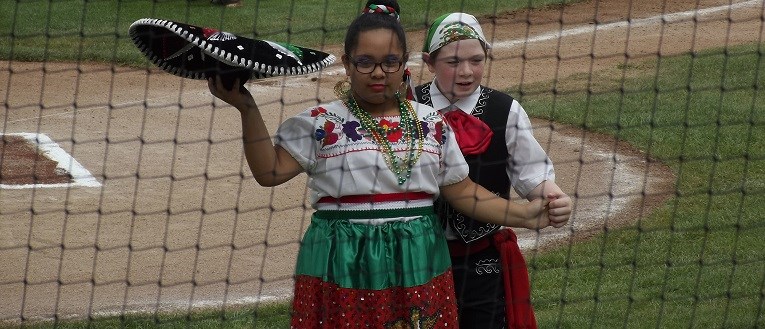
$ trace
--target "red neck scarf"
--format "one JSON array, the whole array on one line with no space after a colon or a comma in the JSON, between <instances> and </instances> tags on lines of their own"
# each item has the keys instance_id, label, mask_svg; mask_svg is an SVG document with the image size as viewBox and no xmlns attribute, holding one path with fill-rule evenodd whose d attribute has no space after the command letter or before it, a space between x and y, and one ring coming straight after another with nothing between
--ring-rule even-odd
<instances>
[{"instance_id":1,"label":"red neck scarf","mask_svg":"<svg viewBox=\"0 0 765 329\"><path fill-rule=\"evenodd\" d=\"M463 155L477 155L483 153L488 147L494 132L484 122L472 115L466 113L458 108L456 108L448 112L444 113L444 117L454 132L458 144Z\"/></svg>"}]
</instances>

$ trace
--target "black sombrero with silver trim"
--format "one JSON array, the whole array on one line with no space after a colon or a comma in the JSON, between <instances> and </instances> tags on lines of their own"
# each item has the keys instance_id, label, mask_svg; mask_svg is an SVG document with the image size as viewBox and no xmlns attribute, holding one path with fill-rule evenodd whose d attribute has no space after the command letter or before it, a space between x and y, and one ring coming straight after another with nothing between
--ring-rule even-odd
<instances>
[{"instance_id":1,"label":"black sombrero with silver trim","mask_svg":"<svg viewBox=\"0 0 765 329\"><path fill-rule=\"evenodd\" d=\"M144 18L136 21L129 27L129 34L134 43L148 59L165 71L184 78L203 79L216 75L222 75L229 88L235 78L239 78L242 84L248 80L277 76L306 74L316 72L334 62L335 56L321 51L289 44L248 38L212 29L160 19Z\"/></svg>"}]
</instances>

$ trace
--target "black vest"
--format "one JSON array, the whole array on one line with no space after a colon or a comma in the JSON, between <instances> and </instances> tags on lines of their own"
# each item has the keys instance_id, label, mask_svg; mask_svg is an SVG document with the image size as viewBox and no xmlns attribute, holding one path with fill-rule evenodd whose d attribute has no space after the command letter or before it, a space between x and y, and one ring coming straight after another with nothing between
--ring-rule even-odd
<instances>
[{"instance_id":1,"label":"black vest","mask_svg":"<svg viewBox=\"0 0 765 329\"><path fill-rule=\"evenodd\" d=\"M499 196L508 199L511 183L506 172L508 155L505 136L507 121L513 100L511 96L486 87L482 87L478 102L471 114L487 124L493 130L493 136L487 150L479 156L464 156L469 166L469 176L473 181ZM502 227L498 225L476 221L456 211L444 201L439 199L436 203L436 210L444 225L449 225L452 229L466 244L492 234ZM418 101L427 105L433 106L430 94L431 82L415 88L415 93Z\"/></svg>"}]
</instances>

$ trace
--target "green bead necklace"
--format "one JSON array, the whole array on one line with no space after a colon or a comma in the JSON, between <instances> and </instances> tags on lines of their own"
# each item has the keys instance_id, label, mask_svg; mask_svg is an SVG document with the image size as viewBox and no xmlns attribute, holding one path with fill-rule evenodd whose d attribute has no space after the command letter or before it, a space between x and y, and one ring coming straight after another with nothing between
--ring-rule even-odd
<instances>
[{"instance_id":1,"label":"green bead necklace","mask_svg":"<svg viewBox=\"0 0 765 329\"><path fill-rule=\"evenodd\" d=\"M403 131L403 138L407 142L408 150L406 158L402 159L396 155L390 142L387 137L389 129L384 127L380 127L379 122L372 117L368 112L361 109L351 95L346 103L346 105L354 116L360 119L361 127L371 134L373 141L382 149L387 166L395 173L399 185L403 185L411 176L411 172L414 165L417 162L423 151L423 130L420 124L416 113L410 101L406 100L402 101L398 95L396 98L399 105L399 111L401 119L400 126Z\"/></svg>"}]
</instances>

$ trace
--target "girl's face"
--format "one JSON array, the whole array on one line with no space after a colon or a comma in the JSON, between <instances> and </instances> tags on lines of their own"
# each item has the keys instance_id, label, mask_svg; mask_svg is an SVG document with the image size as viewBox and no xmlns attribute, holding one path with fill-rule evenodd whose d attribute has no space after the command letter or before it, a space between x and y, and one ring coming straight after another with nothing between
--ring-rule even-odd
<instances>
[{"instance_id":1,"label":"girl's face","mask_svg":"<svg viewBox=\"0 0 765 329\"><path fill-rule=\"evenodd\" d=\"M359 33L358 44L351 54L343 55L342 59L346 73L350 77L351 89L356 100L362 107L369 111L375 111L382 105L389 105L394 99L394 94L402 85L404 70L403 66L407 59L407 55L401 47L395 32L387 29L376 29Z\"/></svg>"},{"instance_id":2,"label":"girl's face","mask_svg":"<svg viewBox=\"0 0 765 329\"><path fill-rule=\"evenodd\" d=\"M430 72L435 74L437 86L443 95L444 95L453 103L472 94L479 86L482 80L486 59L486 53L480 41L476 39L469 39L453 42L442 47L437 53L437 58L430 58L429 54L422 54Z\"/></svg>"}]
</instances>

